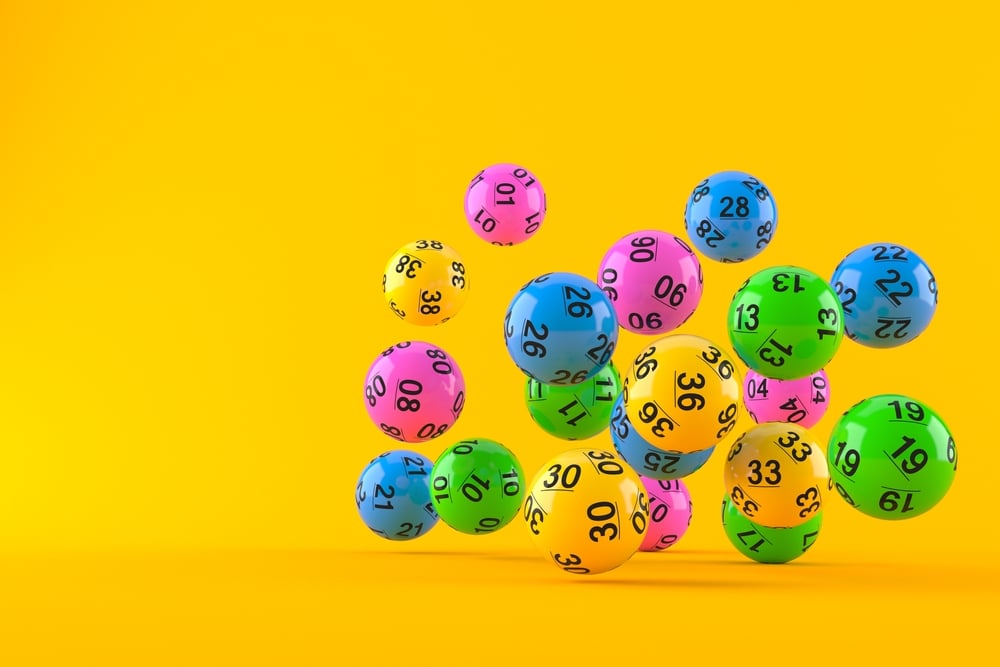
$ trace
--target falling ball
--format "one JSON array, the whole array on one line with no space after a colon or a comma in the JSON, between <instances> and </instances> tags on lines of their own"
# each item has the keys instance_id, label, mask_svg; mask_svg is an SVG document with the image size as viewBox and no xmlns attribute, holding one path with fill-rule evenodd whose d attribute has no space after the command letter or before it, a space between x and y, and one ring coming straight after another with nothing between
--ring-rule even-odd
<instances>
[{"instance_id":1,"label":"falling ball","mask_svg":"<svg viewBox=\"0 0 1000 667\"><path fill-rule=\"evenodd\" d=\"M557 567L571 574L598 574L612 570L627 562L639 548L648 526L648 504L644 487L639 476L613 452L600 449L572 449L559 454L543 465L533 478L523 511L523 518L533 542Z\"/></svg>"},{"instance_id":2,"label":"falling ball","mask_svg":"<svg viewBox=\"0 0 1000 667\"><path fill-rule=\"evenodd\" d=\"M524 497L525 479L520 462L511 450L494 440L479 438L464 440L453 445L439 455L431 471L431 501L442 521L459 532L475 535L493 533L510 523L517 515Z\"/></svg>"},{"instance_id":3,"label":"falling ball","mask_svg":"<svg viewBox=\"0 0 1000 667\"><path fill-rule=\"evenodd\" d=\"M359 478L355 493L355 502L361 519L369 529L385 539L397 541L411 540L424 535L437 524L439 518L431 501L428 476L432 463L428 458L417 452L405 449L396 449L384 453L373 459L366 465Z\"/></svg>"},{"instance_id":4,"label":"falling ball","mask_svg":"<svg viewBox=\"0 0 1000 667\"><path fill-rule=\"evenodd\" d=\"M365 379L364 394L366 409L371 420L385 434L399 441L411 443L424 442L441 436L453 426L461 414L465 403L465 381L457 362L440 347L423 341L402 341L383 351L370 366Z\"/></svg>"},{"instance_id":5,"label":"falling ball","mask_svg":"<svg viewBox=\"0 0 1000 667\"><path fill-rule=\"evenodd\" d=\"M613 362L609 362L593 377L578 384L565 386L546 384L532 378L527 379L525 387L525 400L530 416L541 429L553 436L567 440L581 440L594 437L608 428L614 404L621 392L622 387L620 375Z\"/></svg>"},{"instance_id":6,"label":"falling ball","mask_svg":"<svg viewBox=\"0 0 1000 667\"><path fill-rule=\"evenodd\" d=\"M649 524L639 551L662 551L671 547L681 540L687 532L693 517L693 505L688 487L682 480L657 480L641 476L647 494L649 505Z\"/></svg>"},{"instance_id":7,"label":"falling ball","mask_svg":"<svg viewBox=\"0 0 1000 667\"><path fill-rule=\"evenodd\" d=\"M643 230L628 234L617 241L605 254L599 266L597 283L610 299L615 309L620 326L634 333L651 335L671 332L690 318L700 304L703 288L703 277L700 261L689 245L677 236L658 230Z\"/></svg>"},{"instance_id":8,"label":"falling ball","mask_svg":"<svg viewBox=\"0 0 1000 667\"><path fill-rule=\"evenodd\" d=\"M688 199L684 216L687 235L697 250L712 260L728 263L741 262L755 257L765 250L774 238L777 225L777 211L771 191L757 178L743 171L722 171L712 175L697 184Z\"/></svg>"},{"instance_id":9,"label":"falling ball","mask_svg":"<svg viewBox=\"0 0 1000 667\"><path fill-rule=\"evenodd\" d=\"M790 562L800 557L814 545L819 535L822 524L822 511L817 511L806 522L794 527L784 528L771 528L756 523L747 517L726 495L722 503L722 523L724 531L731 544L744 556L759 563L772 564L782 564Z\"/></svg>"},{"instance_id":10,"label":"falling ball","mask_svg":"<svg viewBox=\"0 0 1000 667\"><path fill-rule=\"evenodd\" d=\"M744 378L743 398L746 409L755 422L778 421L795 423L807 429L816 425L826 413L830 398L830 389L829 380L824 370L821 369L805 377L792 380L782 380L763 376L753 370L748 370Z\"/></svg>"},{"instance_id":11,"label":"falling ball","mask_svg":"<svg viewBox=\"0 0 1000 667\"><path fill-rule=\"evenodd\" d=\"M525 242L536 234L545 219L547 204L545 191L535 175L520 165L508 163L490 165L478 173L469 184L465 196L465 217L472 230L482 239L496 246L511 246Z\"/></svg>"},{"instance_id":12,"label":"falling ball","mask_svg":"<svg viewBox=\"0 0 1000 667\"><path fill-rule=\"evenodd\" d=\"M592 281L581 275L568 272L552 272L538 276L523 286L511 300L504 318L504 337L507 350L514 363L529 377L543 383L557 385L575 385L593 377L610 361L618 339L619 326L613 306L603 291Z\"/></svg>"},{"instance_id":13,"label":"falling ball","mask_svg":"<svg viewBox=\"0 0 1000 667\"><path fill-rule=\"evenodd\" d=\"M822 489L827 487L829 477L824 453L810 432L796 424L777 422L766 422L752 427L734 442L730 449L724 469L724 483L733 504L750 520L763 526L774 528L788 528L800 525L812 518L822 507Z\"/></svg>"},{"instance_id":14,"label":"falling ball","mask_svg":"<svg viewBox=\"0 0 1000 667\"><path fill-rule=\"evenodd\" d=\"M929 511L945 497L956 476L958 454L954 439L940 415L924 402L902 394L880 394L860 401L846 411L832 429L826 454L833 486L845 501L860 512L879 519L898 520L913 518Z\"/></svg>"},{"instance_id":15,"label":"falling ball","mask_svg":"<svg viewBox=\"0 0 1000 667\"><path fill-rule=\"evenodd\" d=\"M841 303L833 289L826 281L810 270L794 266L775 266L758 271L748 278L733 296L728 309L728 333L735 352L749 368L764 376L784 380L805 377L827 366L839 347L844 334L844 319Z\"/></svg>"},{"instance_id":16,"label":"falling ball","mask_svg":"<svg viewBox=\"0 0 1000 667\"><path fill-rule=\"evenodd\" d=\"M410 323L425 326L439 325L454 317L466 302L469 291L469 279L465 265L457 252L451 247L435 240L418 240L401 247L390 257L383 272L382 283L384 297L390 309L400 318Z\"/></svg>"},{"instance_id":17,"label":"falling ball","mask_svg":"<svg viewBox=\"0 0 1000 667\"><path fill-rule=\"evenodd\" d=\"M880 348L898 347L911 341L927 329L936 311L938 300L937 282L927 263L913 250L902 245L886 243L871 243L853 250L838 264L830 281L840 298L844 314L846 334L852 340L869 347Z\"/></svg>"}]
</instances>

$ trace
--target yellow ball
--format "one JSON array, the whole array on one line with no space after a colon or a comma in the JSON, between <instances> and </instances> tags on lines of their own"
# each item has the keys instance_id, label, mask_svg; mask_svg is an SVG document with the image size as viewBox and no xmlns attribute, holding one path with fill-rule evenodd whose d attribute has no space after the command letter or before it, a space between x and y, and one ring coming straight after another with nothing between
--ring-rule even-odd
<instances>
[{"instance_id":1,"label":"yellow ball","mask_svg":"<svg viewBox=\"0 0 1000 667\"><path fill-rule=\"evenodd\" d=\"M724 469L725 487L734 506L747 518L759 525L771 528L792 528L803 524L819 514L822 506L821 490L828 485L829 477L825 454L807 430L793 423L779 422L764 422L753 427L735 440L730 449Z\"/></svg>"},{"instance_id":2,"label":"yellow ball","mask_svg":"<svg viewBox=\"0 0 1000 667\"><path fill-rule=\"evenodd\" d=\"M469 278L461 258L453 248L437 240L418 240L400 247L387 261L383 275L383 290L386 303L397 316L413 324L425 326L439 325L449 320L461 309L467 299L469 288Z\"/></svg>"},{"instance_id":3,"label":"yellow ball","mask_svg":"<svg viewBox=\"0 0 1000 667\"><path fill-rule=\"evenodd\" d=\"M707 450L717 444L735 427L739 413L742 383L732 358L718 346L699 336L687 334L671 334L656 340L637 355L623 383L623 397L626 413L632 425L644 439L657 448L684 454Z\"/></svg>"},{"instance_id":4,"label":"yellow ball","mask_svg":"<svg viewBox=\"0 0 1000 667\"><path fill-rule=\"evenodd\" d=\"M606 572L622 565L639 549L648 525L648 500L640 477L625 461L612 451L581 448L565 451L549 461L536 473L523 507L523 518L535 545L547 554L554 564L567 572L575 574L596 574Z\"/></svg>"}]
</instances>

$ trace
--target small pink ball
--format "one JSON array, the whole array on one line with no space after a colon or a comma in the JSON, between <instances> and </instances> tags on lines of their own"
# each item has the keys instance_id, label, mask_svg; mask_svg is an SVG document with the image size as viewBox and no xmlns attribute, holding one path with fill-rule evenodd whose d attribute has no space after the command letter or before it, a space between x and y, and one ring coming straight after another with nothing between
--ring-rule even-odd
<instances>
[{"instance_id":1,"label":"small pink ball","mask_svg":"<svg viewBox=\"0 0 1000 667\"><path fill-rule=\"evenodd\" d=\"M597 283L605 292L613 303L621 327L634 333L649 335L668 333L679 327L695 312L703 294L703 275L700 261L688 244L673 234L656 230L644 230L631 233L618 240L605 254L599 266Z\"/></svg>"},{"instance_id":2,"label":"small pink ball","mask_svg":"<svg viewBox=\"0 0 1000 667\"><path fill-rule=\"evenodd\" d=\"M665 550L678 542L688 530L692 516L692 504L689 490L682 480L659 480L641 476L649 501L649 523L639 550L648 552Z\"/></svg>"},{"instance_id":3,"label":"small pink ball","mask_svg":"<svg viewBox=\"0 0 1000 667\"><path fill-rule=\"evenodd\" d=\"M541 226L546 214L546 197L543 187L533 174L519 165L508 163L500 163L485 168L473 178L467 189L465 197L465 215L469 224L478 236L494 245L510 246L524 242L533 236Z\"/></svg>"},{"instance_id":4,"label":"small pink ball","mask_svg":"<svg viewBox=\"0 0 1000 667\"><path fill-rule=\"evenodd\" d=\"M828 377L823 369L801 378L786 380L765 377L750 368L744 376L743 395L744 404L751 417L758 423L773 421L795 423L807 429L811 428L817 424L826 412L829 405L830 392Z\"/></svg>"},{"instance_id":5,"label":"small pink ball","mask_svg":"<svg viewBox=\"0 0 1000 667\"><path fill-rule=\"evenodd\" d=\"M396 344L381 353L371 365L366 376L364 391L366 409L371 420L387 435L402 442L419 443L438 437L450 429L461 414L465 401L465 381L456 360L439 347L422 341L405 341Z\"/></svg>"}]
</instances>

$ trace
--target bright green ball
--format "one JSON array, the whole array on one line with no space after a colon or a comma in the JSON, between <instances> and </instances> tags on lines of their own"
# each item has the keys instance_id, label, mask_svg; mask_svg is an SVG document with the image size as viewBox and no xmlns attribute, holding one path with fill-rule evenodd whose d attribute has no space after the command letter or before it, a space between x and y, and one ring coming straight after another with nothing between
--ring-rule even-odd
<instances>
[{"instance_id":1,"label":"bright green ball","mask_svg":"<svg viewBox=\"0 0 1000 667\"><path fill-rule=\"evenodd\" d=\"M777 528L765 527L755 523L745 516L731 501L727 495L723 500L722 509L722 521L725 533L735 548L745 556L760 563L775 564L787 563L799 557L813 545L818 537L822 521L822 511L817 512L807 522L791 528Z\"/></svg>"},{"instance_id":2,"label":"bright green ball","mask_svg":"<svg viewBox=\"0 0 1000 667\"><path fill-rule=\"evenodd\" d=\"M927 512L943 499L953 482L957 468L957 449L948 428L937 413L921 401L900 394L883 394L864 399L846 411L832 429L827 450L828 465L833 486L844 500L860 512L876 518L891 520L908 519Z\"/></svg>"},{"instance_id":3,"label":"bright green ball","mask_svg":"<svg viewBox=\"0 0 1000 667\"><path fill-rule=\"evenodd\" d=\"M735 352L749 368L766 377L787 380L805 377L822 369L830 362L840 345L844 335L843 309L838 296L828 282L812 271L794 266L777 266L761 270L746 280L732 298L728 313L728 333Z\"/></svg>"},{"instance_id":4,"label":"bright green ball","mask_svg":"<svg viewBox=\"0 0 1000 667\"><path fill-rule=\"evenodd\" d=\"M508 448L493 440L479 438L464 440L446 449L436 460L431 470L431 501L441 520L456 530L473 535L491 533L507 525L519 512L524 496L525 479L521 463Z\"/></svg>"},{"instance_id":5,"label":"bright green ball","mask_svg":"<svg viewBox=\"0 0 1000 667\"><path fill-rule=\"evenodd\" d=\"M609 427L614 405L622 389L620 374L610 362L594 376L576 385L558 385L542 383L532 377L528 379L525 386L525 399L528 410L535 423L549 434L567 440L581 440L593 437Z\"/></svg>"}]
</instances>

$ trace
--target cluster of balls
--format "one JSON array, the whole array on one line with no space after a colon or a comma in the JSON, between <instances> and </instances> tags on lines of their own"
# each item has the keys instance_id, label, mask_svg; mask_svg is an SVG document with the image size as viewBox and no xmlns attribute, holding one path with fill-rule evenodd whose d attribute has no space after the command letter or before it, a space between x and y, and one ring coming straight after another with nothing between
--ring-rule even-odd
<instances>
[{"instance_id":1,"label":"cluster of balls","mask_svg":"<svg viewBox=\"0 0 1000 667\"><path fill-rule=\"evenodd\" d=\"M537 426L565 441L587 440L609 430L608 446L571 447L550 460L528 482L514 452L495 441L479 438L455 443L433 462L411 450L393 450L373 460L361 475L355 498L369 528L389 539L409 539L426 532L439 518L461 532L476 534L498 530L520 514L536 545L559 568L573 574L596 574L619 567L638 551L659 551L678 543L692 520L692 501L683 479L702 468L722 440L735 435L741 406L755 423L733 439L725 461L722 525L737 551L761 563L787 563L813 546L821 527L824 495L832 490L858 511L880 519L907 519L930 510L948 493L958 465L955 443L941 417L922 401L902 393L865 397L841 415L824 446L809 431L825 415L831 385L825 370L845 338L870 347L889 348L910 342L927 328L937 307L937 286L929 267L910 247L881 242L858 247L845 256L828 280L801 266L775 265L751 274L731 298L726 320L731 356L719 342L679 330L700 305L704 282L700 256L724 264L737 264L764 252L775 236L778 216L772 193L760 180L744 172L725 170L696 184L684 212L686 239L663 230L643 229L623 236L607 250L592 277L566 272L541 273L514 294L504 315L504 340L511 360L525 376L524 403ZM364 389L370 416L386 435L406 443L423 442L444 434L461 414L466 390L456 362L443 349L418 341L405 341L385 351L371 366ZM417 241L401 248L386 265L383 283L387 303L398 316L418 324L440 324L457 313L469 289L464 266L454 250L436 241ZM530 239L545 218L546 197L537 179L523 167L501 163L476 175L466 193L466 218L477 235L496 245L514 245ZM650 338L650 343L626 364L616 364L615 351L621 329Z\"/></svg>"}]
</instances>

